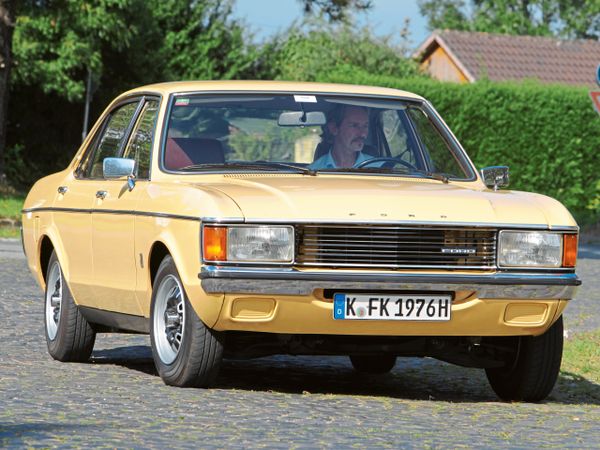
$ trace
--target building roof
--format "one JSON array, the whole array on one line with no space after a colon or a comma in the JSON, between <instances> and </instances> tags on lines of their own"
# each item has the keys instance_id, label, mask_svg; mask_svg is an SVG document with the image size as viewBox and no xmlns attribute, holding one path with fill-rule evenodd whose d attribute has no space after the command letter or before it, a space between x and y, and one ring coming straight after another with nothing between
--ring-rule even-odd
<instances>
[{"instance_id":1,"label":"building roof","mask_svg":"<svg viewBox=\"0 0 600 450\"><path fill-rule=\"evenodd\" d=\"M465 77L470 81L485 78L495 81L536 79L543 83L557 83L592 87L596 87L595 76L597 67L600 62L600 42L592 40L563 40L547 37L502 35L479 32L469 32L449 30L435 30L413 55L423 62L437 47L442 47L464 73Z\"/></svg>"}]
</instances>

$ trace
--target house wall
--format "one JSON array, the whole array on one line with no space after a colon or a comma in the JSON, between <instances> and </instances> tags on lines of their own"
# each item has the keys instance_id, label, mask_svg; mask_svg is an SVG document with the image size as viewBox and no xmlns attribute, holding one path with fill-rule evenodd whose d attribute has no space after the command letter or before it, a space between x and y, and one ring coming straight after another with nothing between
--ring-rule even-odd
<instances>
[{"instance_id":1,"label":"house wall","mask_svg":"<svg viewBox=\"0 0 600 450\"><path fill-rule=\"evenodd\" d=\"M434 78L443 81L447 81L463 83L467 83L468 81L466 77L458 67L451 59L447 53L443 48L438 46L421 64L420 66L422 70L428 73Z\"/></svg>"}]
</instances>

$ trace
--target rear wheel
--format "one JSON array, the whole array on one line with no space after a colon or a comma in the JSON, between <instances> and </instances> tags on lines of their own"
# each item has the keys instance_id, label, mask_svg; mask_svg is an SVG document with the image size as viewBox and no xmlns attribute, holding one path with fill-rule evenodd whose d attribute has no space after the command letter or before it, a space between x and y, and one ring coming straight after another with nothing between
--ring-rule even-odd
<instances>
[{"instance_id":1,"label":"rear wheel","mask_svg":"<svg viewBox=\"0 0 600 450\"><path fill-rule=\"evenodd\" d=\"M561 363L563 346L563 321L562 316L543 334L535 337L530 336L515 338L513 342L511 355L507 360L505 366L500 368L486 369L486 374L492 388L501 399L507 401L525 401L536 402L545 399L553 389L559 373Z\"/></svg>"},{"instance_id":2,"label":"rear wheel","mask_svg":"<svg viewBox=\"0 0 600 450\"><path fill-rule=\"evenodd\" d=\"M150 334L153 356L156 368L165 384L183 387L208 387L218 375L222 359L223 351L222 339L219 333L210 329L199 319L188 300L171 256L166 256L158 269L152 293Z\"/></svg>"},{"instance_id":3,"label":"rear wheel","mask_svg":"<svg viewBox=\"0 0 600 450\"><path fill-rule=\"evenodd\" d=\"M80 362L87 361L92 352L95 340L96 333L80 312L74 301L64 277L61 266L54 251L48 263L45 296L45 334L49 353L54 359L65 362Z\"/></svg>"},{"instance_id":4,"label":"rear wheel","mask_svg":"<svg viewBox=\"0 0 600 450\"><path fill-rule=\"evenodd\" d=\"M395 365L397 357L388 355L351 355L349 358L355 370L362 373L381 374L391 371Z\"/></svg>"}]
</instances>

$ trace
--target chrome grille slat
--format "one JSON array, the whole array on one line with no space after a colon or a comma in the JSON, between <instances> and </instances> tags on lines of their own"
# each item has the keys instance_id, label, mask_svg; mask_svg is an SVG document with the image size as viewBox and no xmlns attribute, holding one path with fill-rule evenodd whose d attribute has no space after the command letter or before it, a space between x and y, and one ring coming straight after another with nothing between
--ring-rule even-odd
<instances>
[{"instance_id":1,"label":"chrome grille slat","mask_svg":"<svg viewBox=\"0 0 600 450\"><path fill-rule=\"evenodd\" d=\"M296 226L296 235L298 239L296 253L296 263L301 266L363 267L368 268L376 267L403 268L433 268L490 269L496 267L496 230L480 228L475 229L452 227L428 227L420 226L410 227L404 226L322 225L307 224ZM463 248L474 249L476 253L466 254L460 253ZM457 250L459 253L442 253L443 248Z\"/></svg>"},{"instance_id":2,"label":"chrome grille slat","mask_svg":"<svg viewBox=\"0 0 600 450\"><path fill-rule=\"evenodd\" d=\"M350 252L345 252L341 255L346 255L368 253L372 255L382 254L383 255L389 254L390 255L412 255L417 254L425 256L430 255L442 258L449 258L447 257L455 258L458 256L466 257L467 255L446 254L434 251L422 251L416 252L389 250L380 250L374 251L371 249L354 249ZM322 249L308 250L304 249L300 254L334 254L339 251L336 249ZM490 253L483 254L477 254L478 257L489 257L494 255Z\"/></svg>"},{"instance_id":3,"label":"chrome grille slat","mask_svg":"<svg viewBox=\"0 0 600 450\"><path fill-rule=\"evenodd\" d=\"M358 246L363 245L369 245L373 244L384 245L428 245L430 246L443 244L444 242L440 240L438 241L383 241L376 239L370 241L366 241L337 239L317 239L311 238L304 241L307 246L312 244L319 245L323 245L327 244L332 245L336 245L341 244ZM474 241L452 241L452 245L476 245L480 242Z\"/></svg>"},{"instance_id":4,"label":"chrome grille slat","mask_svg":"<svg viewBox=\"0 0 600 450\"><path fill-rule=\"evenodd\" d=\"M378 248L392 248L395 246L400 246L407 249L406 251L417 251L438 250L445 245L440 244L436 245L426 244L421 245L414 243L410 246L403 243L398 243L394 244L388 243L371 243L367 245L350 243L342 243L347 248L363 249ZM341 243L334 243L324 242L320 244L313 244L305 245L304 249L309 249L313 248L318 249L331 247L332 248L338 248ZM478 245L476 244L459 244L451 243L455 246L459 246ZM484 250L481 252L494 253L495 248L488 250Z\"/></svg>"}]
</instances>

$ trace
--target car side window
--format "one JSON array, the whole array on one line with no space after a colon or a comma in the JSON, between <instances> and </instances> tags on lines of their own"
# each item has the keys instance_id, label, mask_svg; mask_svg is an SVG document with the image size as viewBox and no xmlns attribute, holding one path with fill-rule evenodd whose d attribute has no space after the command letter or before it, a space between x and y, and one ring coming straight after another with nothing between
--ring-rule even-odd
<instances>
[{"instance_id":1,"label":"car side window","mask_svg":"<svg viewBox=\"0 0 600 450\"><path fill-rule=\"evenodd\" d=\"M115 110L109 117L108 122L100 136L96 141L97 145L91 161L86 164L85 177L96 178L101 178L103 175L103 162L106 157L118 157L124 139L139 102L135 102L128 103Z\"/></svg>"},{"instance_id":2,"label":"car side window","mask_svg":"<svg viewBox=\"0 0 600 450\"><path fill-rule=\"evenodd\" d=\"M464 177L465 173L455 155L453 151L449 153L454 157L448 158L448 145L423 110L415 108L409 108L408 113L420 137L432 171L443 173L449 176L460 177Z\"/></svg>"},{"instance_id":3,"label":"car side window","mask_svg":"<svg viewBox=\"0 0 600 450\"><path fill-rule=\"evenodd\" d=\"M151 148L154 134L159 102L156 100L148 100L145 104L123 155L124 158L136 159L136 178L141 179L148 179L150 170L150 160Z\"/></svg>"},{"instance_id":4,"label":"car side window","mask_svg":"<svg viewBox=\"0 0 600 450\"><path fill-rule=\"evenodd\" d=\"M383 131L385 137L392 157L405 161L413 166L417 166L417 159L409 144L408 138L408 134L402 121L398 115L403 111L393 110L384 110L381 114L381 119Z\"/></svg>"}]
</instances>

